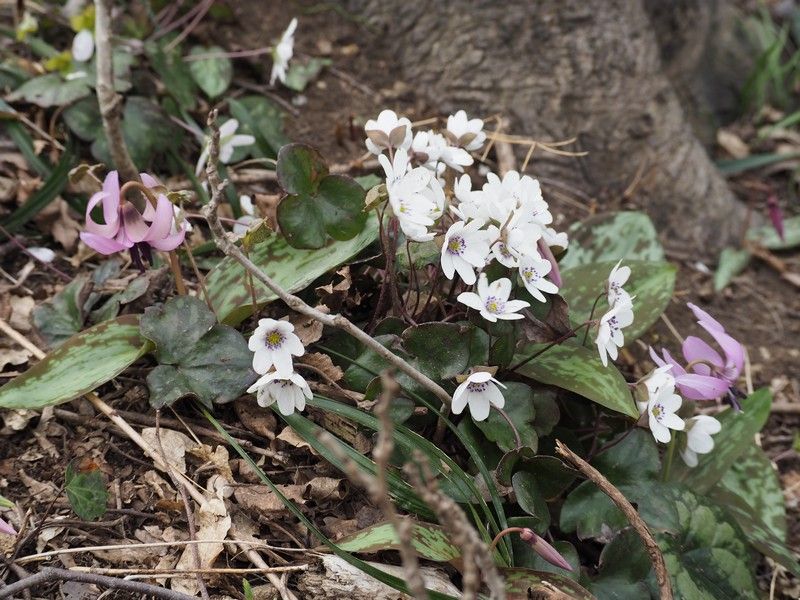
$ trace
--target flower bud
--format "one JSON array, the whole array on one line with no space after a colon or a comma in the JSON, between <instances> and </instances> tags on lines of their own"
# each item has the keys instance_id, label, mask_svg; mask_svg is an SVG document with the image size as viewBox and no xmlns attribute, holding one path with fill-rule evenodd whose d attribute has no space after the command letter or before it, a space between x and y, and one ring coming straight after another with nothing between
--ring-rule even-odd
<instances>
[{"instance_id":1,"label":"flower bud","mask_svg":"<svg viewBox=\"0 0 800 600\"><path fill-rule=\"evenodd\" d=\"M569 571L573 571L573 569L563 556L551 545L529 528L524 528L520 534L520 538L529 544L538 555L551 564Z\"/></svg>"}]
</instances>

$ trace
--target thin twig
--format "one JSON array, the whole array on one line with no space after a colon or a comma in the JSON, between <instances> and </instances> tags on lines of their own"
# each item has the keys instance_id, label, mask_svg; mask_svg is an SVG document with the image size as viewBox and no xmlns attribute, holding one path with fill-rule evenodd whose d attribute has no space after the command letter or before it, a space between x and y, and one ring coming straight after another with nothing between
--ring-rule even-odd
<instances>
[{"instance_id":1,"label":"thin twig","mask_svg":"<svg viewBox=\"0 0 800 600\"><path fill-rule=\"evenodd\" d=\"M107 588L123 590L139 595L147 595L166 600L194 600L194 597L158 586L141 582L84 572L48 567L44 567L39 572L0 589L0 599L11 598L25 590L53 581L72 581L91 584Z\"/></svg>"},{"instance_id":2,"label":"thin twig","mask_svg":"<svg viewBox=\"0 0 800 600\"><path fill-rule=\"evenodd\" d=\"M326 314L310 306L300 298L286 291L256 265L247 258L244 254L227 236L217 214L217 210L221 193L225 184L220 180L217 167L219 148L219 132L216 122L216 110L209 115L208 123L213 133L209 146L210 151L207 166L207 174L211 195L210 201L202 210L207 219L216 244L224 253L237 261L258 280L285 302L290 309L310 317L326 326L340 328L432 393L442 402L449 405L451 401L450 394L428 377L416 369L403 359L386 348L343 316L336 314Z\"/></svg>"},{"instance_id":3,"label":"thin twig","mask_svg":"<svg viewBox=\"0 0 800 600\"><path fill-rule=\"evenodd\" d=\"M269 573L283 573L308 570L308 564L287 565L265 568L217 568L183 569L117 568L83 567L78 566L68 569L73 572L86 572L107 575L130 575L175 576L179 577L187 574L210 575L232 574L237 575Z\"/></svg>"},{"instance_id":4,"label":"thin twig","mask_svg":"<svg viewBox=\"0 0 800 600\"><path fill-rule=\"evenodd\" d=\"M115 92L114 83L111 38L111 25L109 0L95 0L95 36L97 71L96 90L100 112L112 161L121 174L123 180L130 181L139 181L138 171L131 157L124 139L120 116L122 105L122 98Z\"/></svg>"},{"instance_id":5,"label":"thin twig","mask_svg":"<svg viewBox=\"0 0 800 600\"><path fill-rule=\"evenodd\" d=\"M636 510L620 491L609 482L602 474L571 450L561 440L556 440L556 452L563 457L603 491L623 513L642 540L647 551L654 569L659 588L661 600L672 600L673 596L669 577L661 550L645 523Z\"/></svg>"}]
</instances>

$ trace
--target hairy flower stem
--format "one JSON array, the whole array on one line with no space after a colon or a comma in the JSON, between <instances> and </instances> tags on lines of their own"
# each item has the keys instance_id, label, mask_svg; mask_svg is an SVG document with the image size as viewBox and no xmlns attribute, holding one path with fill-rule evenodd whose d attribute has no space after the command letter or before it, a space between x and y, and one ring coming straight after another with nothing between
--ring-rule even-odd
<instances>
[{"instance_id":1,"label":"hairy flower stem","mask_svg":"<svg viewBox=\"0 0 800 600\"><path fill-rule=\"evenodd\" d=\"M504 536L515 533L522 533L525 529L521 527L509 527L499 532L494 538L489 547L489 551L493 552L499 542Z\"/></svg>"},{"instance_id":2,"label":"hairy flower stem","mask_svg":"<svg viewBox=\"0 0 800 600\"><path fill-rule=\"evenodd\" d=\"M596 309L599 300L605 295L605 291L596 297L592 306L588 320L590 323L593 319L594 313ZM581 345L585 347L589 332L590 328L591 327L587 327L582 340Z\"/></svg>"},{"instance_id":3,"label":"hairy flower stem","mask_svg":"<svg viewBox=\"0 0 800 600\"><path fill-rule=\"evenodd\" d=\"M504 410L493 405L492 407L507 423L510 427L514 435L516 448L517 449L521 448L523 444L518 430L510 417Z\"/></svg>"},{"instance_id":4,"label":"hairy flower stem","mask_svg":"<svg viewBox=\"0 0 800 600\"><path fill-rule=\"evenodd\" d=\"M676 443L676 435L672 435L667 449L664 465L662 473L662 481L668 481L673 461Z\"/></svg>"}]
</instances>

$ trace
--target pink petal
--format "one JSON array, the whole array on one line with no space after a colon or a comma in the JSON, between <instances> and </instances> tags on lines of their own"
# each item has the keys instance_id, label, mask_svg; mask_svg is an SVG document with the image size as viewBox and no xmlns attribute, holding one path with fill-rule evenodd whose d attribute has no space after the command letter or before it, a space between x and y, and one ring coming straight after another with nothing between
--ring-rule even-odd
<instances>
[{"instance_id":1,"label":"pink petal","mask_svg":"<svg viewBox=\"0 0 800 600\"><path fill-rule=\"evenodd\" d=\"M672 366L671 374L676 377L677 377L686 373L685 369L676 361L666 349L662 349L663 358L659 356L651 346L649 349L650 357L657 366L661 367L668 364Z\"/></svg>"},{"instance_id":2,"label":"pink petal","mask_svg":"<svg viewBox=\"0 0 800 600\"><path fill-rule=\"evenodd\" d=\"M118 171L110 171L107 175L103 183L103 192L105 196L103 203L104 218L105 222L109 224L116 221L118 217L118 212L120 204L120 189Z\"/></svg>"},{"instance_id":3,"label":"pink petal","mask_svg":"<svg viewBox=\"0 0 800 600\"><path fill-rule=\"evenodd\" d=\"M687 303L687 305L692 311L700 324L706 323L712 327L721 331L724 331L724 327L710 315L708 313L692 303Z\"/></svg>"},{"instance_id":4,"label":"pink petal","mask_svg":"<svg viewBox=\"0 0 800 600\"><path fill-rule=\"evenodd\" d=\"M552 266L552 269L548 275L549 279L557 286L560 288L563 282L561 276L558 264L551 250L547 244L542 238L537 243L539 251L543 258L549 262Z\"/></svg>"},{"instance_id":5,"label":"pink petal","mask_svg":"<svg viewBox=\"0 0 800 600\"><path fill-rule=\"evenodd\" d=\"M173 204L163 195L159 195L154 217L148 232L142 241L153 241L162 239L169 235L172 225L174 217Z\"/></svg>"},{"instance_id":6,"label":"pink petal","mask_svg":"<svg viewBox=\"0 0 800 600\"><path fill-rule=\"evenodd\" d=\"M695 336L688 336L683 343L683 354L686 361L691 362L698 360L704 360L720 367L724 367L724 362L719 353L703 340ZM711 374L708 366L703 364L698 364L693 367L693 371L700 374L707 375Z\"/></svg>"},{"instance_id":7,"label":"pink petal","mask_svg":"<svg viewBox=\"0 0 800 600\"><path fill-rule=\"evenodd\" d=\"M143 217L132 204L127 203L123 206L122 213L122 218L125 237L135 243L143 241L149 232L149 228Z\"/></svg>"},{"instance_id":8,"label":"pink petal","mask_svg":"<svg viewBox=\"0 0 800 600\"><path fill-rule=\"evenodd\" d=\"M0 532L10 535L16 535L17 533L13 527L2 519L0 519Z\"/></svg>"},{"instance_id":9,"label":"pink petal","mask_svg":"<svg viewBox=\"0 0 800 600\"><path fill-rule=\"evenodd\" d=\"M185 237L185 230L181 230L174 234L158 240L148 241L149 245L158 250L165 251L169 251L173 250L181 244Z\"/></svg>"},{"instance_id":10,"label":"pink petal","mask_svg":"<svg viewBox=\"0 0 800 600\"><path fill-rule=\"evenodd\" d=\"M704 375L690 373L676 377L676 384L684 397L694 400L712 400L718 398L727 392L730 386L729 382L721 378Z\"/></svg>"},{"instance_id":11,"label":"pink petal","mask_svg":"<svg viewBox=\"0 0 800 600\"><path fill-rule=\"evenodd\" d=\"M725 373L725 377L733 380L737 379L744 366L745 352L744 347L736 340L726 333L710 327L702 323L701 324L717 342L725 354L727 360L725 366L727 371L732 364L736 373Z\"/></svg>"},{"instance_id":12,"label":"pink petal","mask_svg":"<svg viewBox=\"0 0 800 600\"><path fill-rule=\"evenodd\" d=\"M108 255L112 254L131 247L131 245L127 245L114 239L87 232L80 232L80 239L88 246L101 254Z\"/></svg>"}]
</instances>

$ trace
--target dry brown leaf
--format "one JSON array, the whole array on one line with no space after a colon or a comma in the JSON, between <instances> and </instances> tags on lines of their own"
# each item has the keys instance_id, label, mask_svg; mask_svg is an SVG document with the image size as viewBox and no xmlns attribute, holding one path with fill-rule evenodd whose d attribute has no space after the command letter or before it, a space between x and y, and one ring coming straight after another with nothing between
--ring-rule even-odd
<instances>
[{"instance_id":1,"label":"dry brown leaf","mask_svg":"<svg viewBox=\"0 0 800 600\"><path fill-rule=\"evenodd\" d=\"M334 364L330 356L326 354L316 352L314 353L308 353L302 356L297 362L312 367L315 372L319 374L321 373L326 381L331 381L335 382L341 380L344 375L342 369Z\"/></svg>"},{"instance_id":2,"label":"dry brown leaf","mask_svg":"<svg viewBox=\"0 0 800 600\"><path fill-rule=\"evenodd\" d=\"M307 346L317 341L322 337L323 327L322 323L316 319L302 314L296 313L288 320L295 326L295 333L299 338L303 345ZM329 313L328 307L324 305L320 305L315 308L323 312Z\"/></svg>"},{"instance_id":3,"label":"dry brown leaf","mask_svg":"<svg viewBox=\"0 0 800 600\"><path fill-rule=\"evenodd\" d=\"M30 317L32 311L35 306L35 302L33 298L29 296L19 296L11 294L8 299L11 310L11 314L9 318L9 322L10 326L23 334L31 330Z\"/></svg>"},{"instance_id":4,"label":"dry brown leaf","mask_svg":"<svg viewBox=\"0 0 800 600\"><path fill-rule=\"evenodd\" d=\"M264 485L246 485L236 487L234 493L234 497L240 506L245 509L253 511L258 514L281 512L285 510L285 506L279 497L270 490L270 488ZM288 499L302 504L304 500L303 496L306 486L290 484L291 485L278 485L276 486Z\"/></svg>"},{"instance_id":5,"label":"dry brown leaf","mask_svg":"<svg viewBox=\"0 0 800 600\"><path fill-rule=\"evenodd\" d=\"M230 467L230 461L229 454L226 448L220 445L216 446L212 452L211 447L205 444L199 446L195 446L189 450L190 455L200 458L207 465L211 465L218 472L230 482L233 482L233 476Z\"/></svg>"},{"instance_id":6,"label":"dry brown leaf","mask_svg":"<svg viewBox=\"0 0 800 600\"><path fill-rule=\"evenodd\" d=\"M77 244L79 234L82 228L79 222L72 216L70 207L63 199L59 197L38 214L35 219L35 223L42 233L49 234L66 250L70 252L74 250Z\"/></svg>"},{"instance_id":7,"label":"dry brown leaf","mask_svg":"<svg viewBox=\"0 0 800 600\"><path fill-rule=\"evenodd\" d=\"M314 452L309 443L302 439L292 428L287 426L281 432L275 439L277 441L279 440L286 445L296 448L307 448L314 453Z\"/></svg>"},{"instance_id":8,"label":"dry brown leaf","mask_svg":"<svg viewBox=\"0 0 800 600\"><path fill-rule=\"evenodd\" d=\"M323 477L316 477L305 484L304 497L320 502L331 500L339 500L343 498L348 494L349 488L347 480L339 478Z\"/></svg>"},{"instance_id":9,"label":"dry brown leaf","mask_svg":"<svg viewBox=\"0 0 800 600\"><path fill-rule=\"evenodd\" d=\"M7 365L16 366L22 365L27 363L32 354L27 350L19 348L8 348L0 347L0 370L3 370Z\"/></svg>"},{"instance_id":10,"label":"dry brown leaf","mask_svg":"<svg viewBox=\"0 0 800 600\"><path fill-rule=\"evenodd\" d=\"M721 148L722 148L734 158L739 159L746 157L751 153L749 147L736 133L724 128L722 128L717 131L717 142Z\"/></svg>"},{"instance_id":11,"label":"dry brown leaf","mask_svg":"<svg viewBox=\"0 0 800 600\"><path fill-rule=\"evenodd\" d=\"M16 198L18 182L15 179L7 177L0 177L0 202L6 202Z\"/></svg>"},{"instance_id":12,"label":"dry brown leaf","mask_svg":"<svg viewBox=\"0 0 800 600\"><path fill-rule=\"evenodd\" d=\"M196 513L198 528L196 534L196 540L222 540L226 538L231 526L231 519L223 501L213 497L200 506ZM196 551L191 547L185 547L175 569L189 569L196 568L195 555L199 557L200 568L210 568L223 549L223 543L205 543L195 545ZM195 577L173 579L172 586L173 590L196 596L199 591L198 583Z\"/></svg>"},{"instance_id":13,"label":"dry brown leaf","mask_svg":"<svg viewBox=\"0 0 800 600\"><path fill-rule=\"evenodd\" d=\"M192 439L180 432L169 429L161 428L160 433L161 447L159 444L156 428L152 427L143 429L141 434L145 441L161 455L161 450L163 445L164 457L167 463L178 472L185 474L186 470L185 455L187 451L195 447L196 443Z\"/></svg>"},{"instance_id":14,"label":"dry brown leaf","mask_svg":"<svg viewBox=\"0 0 800 600\"><path fill-rule=\"evenodd\" d=\"M2 412L2 416L4 427L0 434L8 435L8 434L21 431L25 429L30 421L37 417L37 413L34 411L26 409L11 409Z\"/></svg>"},{"instance_id":15,"label":"dry brown leaf","mask_svg":"<svg viewBox=\"0 0 800 600\"><path fill-rule=\"evenodd\" d=\"M275 430L277 425L277 421L273 412L258 405L254 396L246 396L234 400L234 409L239 419L245 428L257 435L264 437L271 440L275 438Z\"/></svg>"}]
</instances>

